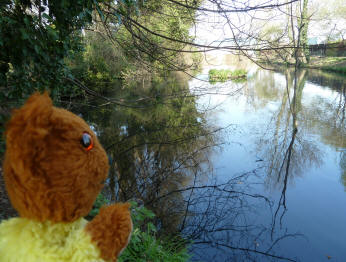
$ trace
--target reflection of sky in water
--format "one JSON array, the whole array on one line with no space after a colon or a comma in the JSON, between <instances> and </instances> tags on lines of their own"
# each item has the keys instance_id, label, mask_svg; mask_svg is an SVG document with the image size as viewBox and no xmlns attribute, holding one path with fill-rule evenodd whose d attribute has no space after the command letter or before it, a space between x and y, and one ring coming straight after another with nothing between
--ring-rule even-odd
<instances>
[{"instance_id":1,"label":"reflection of sky in water","mask_svg":"<svg viewBox=\"0 0 346 262\"><path fill-rule=\"evenodd\" d=\"M304 95L304 99L310 99L316 97L324 98L329 100L332 101L338 97L338 92L331 90L327 88L323 88L316 86L316 85L309 82L307 82L304 87L304 91L303 89Z\"/></svg>"},{"instance_id":2,"label":"reflection of sky in water","mask_svg":"<svg viewBox=\"0 0 346 262\"><path fill-rule=\"evenodd\" d=\"M304 123L298 123L297 146L305 143L312 146L310 151L302 149L301 154L317 154L316 161L311 156L310 163L293 170L290 177L286 194L288 210L283 219L283 229L293 233L300 232L304 237L291 238L281 242L281 254L298 258L302 261L327 261L327 256L331 256L331 261L344 261L345 257L346 222L346 192L340 178L342 171L339 162L345 139L344 124L338 132L332 134L342 136L336 141L343 141L337 148L335 141L327 142L334 139L330 134L328 122L324 123L325 119L319 119L333 115L335 112L333 107L340 94L333 90L313 84L307 78L301 99L302 108L298 115L298 121L304 121ZM249 171L256 167L266 165L266 155L261 155L266 150L259 150L260 141L272 133L275 122L275 116L280 108L285 90L285 76L276 72L268 81L264 83L259 82L255 78L248 81L243 87L242 91L230 96L217 94L200 97L199 102L201 108L212 108L218 105L216 109L208 112L208 119L220 126L226 126L230 124L236 128L231 130L226 138L227 142L222 151L213 156L213 163L216 170L216 177L223 182L238 173ZM229 83L211 86L193 79L190 83L191 90L202 85L206 88L210 88L210 93L219 92L226 94L242 85ZM257 190L276 200L280 197L282 185L271 187L258 185ZM265 223L270 223L271 215L263 212L269 211L258 210L258 216L255 220ZM255 87L261 84L264 85L269 94L259 96L260 89ZM270 146L271 140L261 145L262 149ZM314 111L315 107L324 107L321 112ZM277 92L277 95L272 95L269 91ZM265 72L270 76L271 72ZM273 82L276 86L270 86ZM263 168L263 176L266 176Z\"/></svg>"}]
</instances>

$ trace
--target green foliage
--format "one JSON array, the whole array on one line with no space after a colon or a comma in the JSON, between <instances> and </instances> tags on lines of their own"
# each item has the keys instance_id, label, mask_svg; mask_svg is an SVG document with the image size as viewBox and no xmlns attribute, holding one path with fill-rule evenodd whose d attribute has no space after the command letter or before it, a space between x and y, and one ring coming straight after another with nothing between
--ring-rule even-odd
<instances>
[{"instance_id":1,"label":"green foliage","mask_svg":"<svg viewBox=\"0 0 346 262\"><path fill-rule=\"evenodd\" d=\"M161 240L157 238L157 229L150 221L156 216L151 211L143 207L138 207L136 203L132 203L132 219L134 224L134 228L129 245L127 247L118 260L120 262L130 261L137 262L148 262L146 261L159 262L163 261L172 262L188 261L189 257L184 240L177 238L173 238Z\"/></svg>"},{"instance_id":2,"label":"green foliage","mask_svg":"<svg viewBox=\"0 0 346 262\"><path fill-rule=\"evenodd\" d=\"M247 75L247 71L244 69L237 69L232 72L232 77L245 77Z\"/></svg>"},{"instance_id":3,"label":"green foliage","mask_svg":"<svg viewBox=\"0 0 346 262\"><path fill-rule=\"evenodd\" d=\"M346 66L322 66L321 69L325 71L338 73L341 74L346 75Z\"/></svg>"},{"instance_id":4,"label":"green foliage","mask_svg":"<svg viewBox=\"0 0 346 262\"><path fill-rule=\"evenodd\" d=\"M209 73L209 81L212 82L224 82L230 80L246 80L247 71L243 69L237 69L233 71L232 71L228 69L223 69L219 70L215 69L210 69L208 75Z\"/></svg>"},{"instance_id":5,"label":"green foliage","mask_svg":"<svg viewBox=\"0 0 346 262\"><path fill-rule=\"evenodd\" d=\"M128 61L119 47L103 36L92 31L86 31L83 41L84 49L80 52L76 52L67 58L66 62L73 75L78 76L78 79L84 83L88 88L103 93L110 89L111 89L110 84L122 78L122 73L129 65Z\"/></svg>"},{"instance_id":6,"label":"green foliage","mask_svg":"<svg viewBox=\"0 0 346 262\"><path fill-rule=\"evenodd\" d=\"M194 10L186 8L179 8L175 5L167 4L167 1L157 0L148 0L140 2L137 9L131 8L126 9L122 8L114 9L114 16L109 18L110 23L115 24L127 19L127 23L122 24L112 36L121 47L124 53L131 65L123 70L125 78L129 78L134 75L132 79L139 78L146 75L146 72L150 74L154 71L158 72L172 70L188 69L191 65L185 63L184 54L180 51L188 48L184 42L194 41L188 32L195 21ZM201 1L189 0L188 1L178 0L178 2L192 6L198 6ZM110 31L114 32L111 25L109 25ZM191 67L196 67L193 63Z\"/></svg>"},{"instance_id":7,"label":"green foliage","mask_svg":"<svg viewBox=\"0 0 346 262\"><path fill-rule=\"evenodd\" d=\"M5 131L5 123L6 123L8 119L8 115L3 114L2 115L0 110L0 112L0 155L1 157L4 153L5 149L5 142L4 137L2 137Z\"/></svg>"},{"instance_id":8,"label":"green foliage","mask_svg":"<svg viewBox=\"0 0 346 262\"><path fill-rule=\"evenodd\" d=\"M217 81L215 80L222 82L229 80L231 76L232 71L228 69L223 69L219 70L215 69L210 69L208 75L209 73L209 80L212 81Z\"/></svg>"},{"instance_id":9,"label":"green foliage","mask_svg":"<svg viewBox=\"0 0 346 262\"><path fill-rule=\"evenodd\" d=\"M94 6L98 4L99 0L86 0L66 1L56 0L44 1L11 0L0 3L0 104L4 106L4 112L23 103L26 98L35 91L49 90L52 97L56 100L62 96L71 96L79 94L78 89L66 82L66 79L72 77L69 69L65 64L64 59L72 53L78 51L82 50L80 29L90 23L92 18L91 13ZM4 151L3 131L3 127L0 127L0 151ZM2 121L5 117L1 111L0 113Z\"/></svg>"},{"instance_id":10,"label":"green foliage","mask_svg":"<svg viewBox=\"0 0 346 262\"><path fill-rule=\"evenodd\" d=\"M136 262L145 261L159 262L163 261L174 262L187 261L189 257L186 247L186 242L184 239L177 237L171 238L159 239L157 235L157 227L151 222L155 217L155 213L144 207L138 207L137 202L131 202L131 214L133 225L133 230L130 243L118 259L119 262L131 261ZM109 201L101 194L99 194L92 209L87 218L91 219L99 213L99 209L104 205L109 204Z\"/></svg>"},{"instance_id":11,"label":"green foliage","mask_svg":"<svg viewBox=\"0 0 346 262\"><path fill-rule=\"evenodd\" d=\"M106 92L114 81L121 79L126 83L133 81L141 80L146 77L150 78L155 73L163 75L170 70L184 69L188 68L190 73L198 70L201 58L199 53L188 54L179 52L186 46L178 41L192 41L188 30L195 19L190 10L177 8L162 1L137 1L137 4L128 4L125 8L124 3L129 1L120 1L116 4L102 4L97 13L102 21L102 12L108 12L107 23L95 22L85 34L83 41L84 51L75 53L67 61L73 75L77 75L85 85L97 91ZM127 22L123 23L127 18L135 20L146 30ZM172 41L154 34L148 33L146 29L156 32L174 40ZM191 2L194 6L197 2Z\"/></svg>"},{"instance_id":12,"label":"green foliage","mask_svg":"<svg viewBox=\"0 0 346 262\"><path fill-rule=\"evenodd\" d=\"M109 204L109 202L104 196L101 192L97 197L92 209L89 213L87 217L87 218L91 219L96 216L99 212L100 208L105 205Z\"/></svg>"},{"instance_id":13,"label":"green foliage","mask_svg":"<svg viewBox=\"0 0 346 262\"><path fill-rule=\"evenodd\" d=\"M64 58L69 55L71 50L78 50L82 48L80 44L80 33L77 31L90 22L92 18L91 14L93 6L98 4L98 1L88 0L66 1L55 0L51 1L9 1L5 4L0 5L0 86L3 90L1 99L18 99L26 97L36 90L42 91L46 89L50 90L53 97L55 97L60 93L71 93L70 87L65 82L65 78L69 76L69 71L64 62Z\"/></svg>"},{"instance_id":14,"label":"green foliage","mask_svg":"<svg viewBox=\"0 0 346 262\"><path fill-rule=\"evenodd\" d=\"M78 53L84 48L82 38L82 30L89 26L95 16L93 10L102 18L101 4L109 3L109 0L78 0L72 1L50 0L9 0L0 2L0 101L11 99L15 101L25 98L34 91L50 90L52 97L57 99L63 96L74 96L80 94L79 90L65 79L73 78L70 69L66 64L66 58L71 57L75 58ZM137 0L118 1L119 9L129 10L136 9L139 4ZM95 75L97 79L110 78L102 73ZM98 70L103 71L102 67Z\"/></svg>"}]
</instances>

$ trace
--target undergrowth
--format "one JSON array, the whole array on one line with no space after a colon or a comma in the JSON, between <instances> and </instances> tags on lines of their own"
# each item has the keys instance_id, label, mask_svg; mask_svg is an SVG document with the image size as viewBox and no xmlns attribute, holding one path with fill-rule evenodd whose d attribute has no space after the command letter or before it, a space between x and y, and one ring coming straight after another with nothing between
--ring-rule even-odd
<instances>
[{"instance_id":1,"label":"undergrowth","mask_svg":"<svg viewBox=\"0 0 346 262\"><path fill-rule=\"evenodd\" d=\"M168 262L184 262L189 260L189 255L187 249L187 243L182 237L159 238L157 232L157 228L152 222L155 216L153 212L144 207L139 207L136 202L131 202L131 214L133 225L133 230L129 244L118 259L118 262L159 262L163 261ZM89 213L88 218L93 218L98 213L101 206L108 203L105 197L101 193L97 198L97 199L91 212Z\"/></svg>"}]
</instances>

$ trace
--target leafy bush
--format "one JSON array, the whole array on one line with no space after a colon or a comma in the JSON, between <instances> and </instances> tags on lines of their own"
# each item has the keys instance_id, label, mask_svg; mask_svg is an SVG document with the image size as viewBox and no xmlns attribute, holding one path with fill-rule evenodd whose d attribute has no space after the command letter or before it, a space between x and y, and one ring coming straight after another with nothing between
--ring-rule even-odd
<instances>
[{"instance_id":1,"label":"leafy bush","mask_svg":"<svg viewBox=\"0 0 346 262\"><path fill-rule=\"evenodd\" d=\"M154 224L149 221L156 217L154 213L144 207L138 207L136 203L132 203L132 219L134 224L134 228L129 245L124 252L119 258L119 262L131 261L142 262L150 261L152 262L161 261L174 262L187 261L189 257L186 247L186 241L179 237L162 239L157 239L157 230Z\"/></svg>"},{"instance_id":2,"label":"leafy bush","mask_svg":"<svg viewBox=\"0 0 346 262\"><path fill-rule=\"evenodd\" d=\"M159 262L163 261L168 262L181 262L188 261L189 257L186 245L186 241L182 238L178 237L159 239L157 235L157 227L151 222L155 216L153 212L144 207L138 207L137 203L131 201L131 213L133 224L133 230L130 243L118 259L119 262L145 262L149 261L154 262ZM95 216L103 205L109 203L109 202L101 193L97 198L93 208L87 218L91 218Z\"/></svg>"}]
</instances>

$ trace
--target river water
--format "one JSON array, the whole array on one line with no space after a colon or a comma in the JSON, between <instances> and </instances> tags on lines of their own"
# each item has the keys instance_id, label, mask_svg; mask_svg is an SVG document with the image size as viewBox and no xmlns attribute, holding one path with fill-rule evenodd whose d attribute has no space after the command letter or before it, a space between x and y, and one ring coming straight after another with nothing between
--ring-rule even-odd
<instances>
[{"instance_id":1,"label":"river water","mask_svg":"<svg viewBox=\"0 0 346 262\"><path fill-rule=\"evenodd\" d=\"M120 201L135 200L153 210L157 216L154 222L164 236L170 235L181 236L192 241L190 248L191 261L345 261L346 255L346 136L345 119L346 77L312 70L299 70L285 69L270 71L251 66L245 82L208 83L208 70L215 67L204 66L203 72L191 79L181 74L171 74L164 78L156 77L126 86L113 83L114 94L105 94L112 100L104 101L82 101L81 105L69 104L71 110L81 114L95 130L106 150L111 162L110 175L104 192L111 200Z\"/></svg>"},{"instance_id":2,"label":"river water","mask_svg":"<svg viewBox=\"0 0 346 262\"><path fill-rule=\"evenodd\" d=\"M345 120L346 77L334 75L312 70L300 70L295 74L294 70L268 71L257 69L250 71L247 83L237 83L229 82L212 85L193 78L190 82L190 89L197 94L208 87L209 95L203 96L197 101L200 110L207 112L207 120L218 126L230 127L223 137L225 143L220 151L212 153L212 162L217 183L225 183L242 174L251 173L244 180L240 179L236 190L248 194L243 204L221 198L215 200L223 211L213 216L215 223L210 223L204 233L199 235L193 248L195 261L272 261L291 259L295 261L345 261L346 257L345 241L346 237L346 136ZM197 78L207 80L208 67Z\"/></svg>"}]
</instances>

